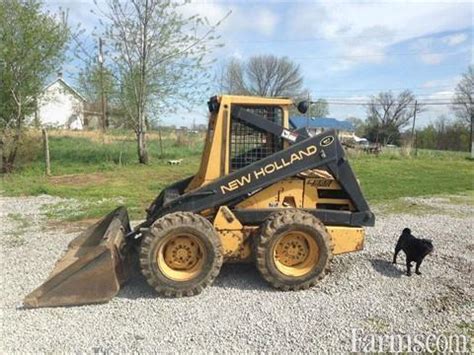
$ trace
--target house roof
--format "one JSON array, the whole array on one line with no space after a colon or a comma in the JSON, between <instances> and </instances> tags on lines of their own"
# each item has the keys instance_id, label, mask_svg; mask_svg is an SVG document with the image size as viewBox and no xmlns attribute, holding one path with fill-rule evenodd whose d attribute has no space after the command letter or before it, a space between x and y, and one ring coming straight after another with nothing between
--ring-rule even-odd
<instances>
[{"instance_id":1,"label":"house roof","mask_svg":"<svg viewBox=\"0 0 474 355\"><path fill-rule=\"evenodd\" d=\"M349 131L355 131L354 127L352 123L346 120L338 120L334 118L322 117L310 117L298 116L290 117L290 123L294 128L298 129L303 127L308 128L316 128L333 129Z\"/></svg>"},{"instance_id":2,"label":"house roof","mask_svg":"<svg viewBox=\"0 0 474 355\"><path fill-rule=\"evenodd\" d=\"M85 102L87 101L81 94L67 83L62 77L58 77L58 78L46 86L43 90L44 91L45 91L51 87L53 85L58 82L60 83L74 95L80 99L81 100Z\"/></svg>"}]
</instances>

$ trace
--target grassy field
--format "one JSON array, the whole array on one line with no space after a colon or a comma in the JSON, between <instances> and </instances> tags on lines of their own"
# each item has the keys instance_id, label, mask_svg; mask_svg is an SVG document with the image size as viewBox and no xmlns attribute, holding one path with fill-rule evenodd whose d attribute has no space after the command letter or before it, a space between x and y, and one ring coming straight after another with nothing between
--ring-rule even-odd
<instances>
[{"instance_id":1,"label":"grassy field","mask_svg":"<svg viewBox=\"0 0 474 355\"><path fill-rule=\"evenodd\" d=\"M20 169L12 175L2 177L2 194L14 196L47 194L77 200L77 204L66 203L55 206L48 211L52 218L71 220L100 217L118 205L126 205L133 218L140 218L144 216L144 210L163 187L177 180L195 173L199 165L204 136L195 134L163 137L163 156L157 134L150 135L149 143L151 162L147 166L136 164L136 146L132 135L116 132L106 137L104 143L101 137L91 132L77 133L51 132L50 139L52 177L44 176L41 146L37 135L33 134L23 149ZM453 194L474 190L474 163L466 158L468 154L430 151L419 151L417 157L407 157L399 151L390 151L377 156L358 154L350 154L350 161L360 182L365 195L370 203L385 202L402 197ZM167 166L167 159L185 158L181 166Z\"/></svg>"}]
</instances>

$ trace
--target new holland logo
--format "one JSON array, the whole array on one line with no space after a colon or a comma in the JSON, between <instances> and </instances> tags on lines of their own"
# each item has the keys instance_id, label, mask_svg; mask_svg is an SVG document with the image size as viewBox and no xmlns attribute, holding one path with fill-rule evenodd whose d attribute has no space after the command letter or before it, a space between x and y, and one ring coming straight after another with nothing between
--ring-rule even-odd
<instances>
[{"instance_id":1,"label":"new holland logo","mask_svg":"<svg viewBox=\"0 0 474 355\"><path fill-rule=\"evenodd\" d=\"M321 140L320 143L321 146L324 147L328 146L334 142L334 137L332 136L327 136Z\"/></svg>"},{"instance_id":2,"label":"new holland logo","mask_svg":"<svg viewBox=\"0 0 474 355\"><path fill-rule=\"evenodd\" d=\"M294 153L293 153L288 157L282 158L278 160L272 162L258 169L246 174L239 177L229 182L225 185L220 186L221 193L224 194L230 192L259 179L272 174L279 170L283 169L288 166L304 159L312 156L316 154L318 150L315 145L311 145Z\"/></svg>"}]
</instances>

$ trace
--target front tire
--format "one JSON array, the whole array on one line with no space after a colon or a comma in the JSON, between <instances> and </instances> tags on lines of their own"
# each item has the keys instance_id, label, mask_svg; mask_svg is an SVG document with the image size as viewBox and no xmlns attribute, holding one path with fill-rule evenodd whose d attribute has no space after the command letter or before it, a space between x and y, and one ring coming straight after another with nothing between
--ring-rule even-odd
<instances>
[{"instance_id":1,"label":"front tire","mask_svg":"<svg viewBox=\"0 0 474 355\"><path fill-rule=\"evenodd\" d=\"M331 238L323 224L311 214L297 210L286 210L272 214L262 226L255 244L255 251L257 268L265 280L270 283L273 287L284 290L298 290L307 289L315 285L327 273L332 256L333 247Z\"/></svg>"},{"instance_id":2,"label":"front tire","mask_svg":"<svg viewBox=\"0 0 474 355\"><path fill-rule=\"evenodd\" d=\"M144 236L140 251L140 263L141 271L147 281L159 294L171 297L192 296L200 293L203 289L211 284L219 273L223 260L222 247L218 235L210 222L201 216L190 212L178 212L166 215L154 222L150 229Z\"/></svg>"}]
</instances>

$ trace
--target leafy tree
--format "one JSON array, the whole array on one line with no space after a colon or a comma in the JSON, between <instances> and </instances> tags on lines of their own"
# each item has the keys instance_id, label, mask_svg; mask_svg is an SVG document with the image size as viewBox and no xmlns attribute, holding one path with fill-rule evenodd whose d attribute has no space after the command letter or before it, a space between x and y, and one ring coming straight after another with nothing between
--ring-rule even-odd
<instances>
[{"instance_id":1,"label":"leafy tree","mask_svg":"<svg viewBox=\"0 0 474 355\"><path fill-rule=\"evenodd\" d=\"M346 119L348 120L347 121L351 122L355 130L354 134L355 133L358 137L364 137L364 136L366 133L366 122L363 120L359 118L355 117L350 117Z\"/></svg>"},{"instance_id":2,"label":"leafy tree","mask_svg":"<svg viewBox=\"0 0 474 355\"><path fill-rule=\"evenodd\" d=\"M87 100L88 104L88 110L94 112L98 115L100 115L102 111L101 99L103 90L106 100L106 116L107 118L105 124L101 121L101 126L104 128L108 126L108 121L110 117L110 102L115 98L116 83L111 71L106 68L101 68L99 64L92 60L88 60L79 73L78 78L78 85L81 91Z\"/></svg>"},{"instance_id":3,"label":"leafy tree","mask_svg":"<svg viewBox=\"0 0 474 355\"><path fill-rule=\"evenodd\" d=\"M299 66L286 57L279 57L272 55L261 55L251 57L246 61L233 58L221 69L218 80L219 90L224 93L262 96L273 97L281 96L296 97L300 96L303 90L303 78Z\"/></svg>"},{"instance_id":4,"label":"leafy tree","mask_svg":"<svg viewBox=\"0 0 474 355\"><path fill-rule=\"evenodd\" d=\"M467 72L463 74L461 79L456 87L454 96L452 101L453 105L452 107L458 117L466 123L470 125L470 145L471 157L474 157L474 139L473 135L474 121L474 66L470 65Z\"/></svg>"},{"instance_id":5,"label":"leafy tree","mask_svg":"<svg viewBox=\"0 0 474 355\"><path fill-rule=\"evenodd\" d=\"M138 159L140 163L148 163L148 153L146 141L147 121L155 119L158 114L165 110L173 110L179 107L188 107L199 97L200 91L207 89L202 85L210 79L206 71L212 61L208 57L212 50L219 46L215 32L220 22L212 25L205 18L195 15L189 17L184 15L183 7L188 1L158 0L110 0L104 10L99 9L107 24L105 33L106 43L111 45L110 53L113 73L119 80L119 101L126 116L133 126L137 137Z\"/></svg>"},{"instance_id":6,"label":"leafy tree","mask_svg":"<svg viewBox=\"0 0 474 355\"><path fill-rule=\"evenodd\" d=\"M413 117L416 109L416 113L422 112L422 107L418 104L415 109L415 97L410 90L405 90L396 96L391 92L382 92L375 96L371 97L367 110L367 138L372 141L381 142L384 144L397 143L400 137L400 129L406 126Z\"/></svg>"},{"instance_id":7,"label":"leafy tree","mask_svg":"<svg viewBox=\"0 0 474 355\"><path fill-rule=\"evenodd\" d=\"M432 124L430 124L423 128L424 129L417 130L416 135L417 133L417 147L419 148L430 149L437 149L438 133L436 127Z\"/></svg>"},{"instance_id":8,"label":"leafy tree","mask_svg":"<svg viewBox=\"0 0 474 355\"><path fill-rule=\"evenodd\" d=\"M100 67L95 63L90 63L81 69L78 76L78 85L80 89L82 94L84 95L88 102L92 102L92 103L100 101L102 88L101 90ZM114 91L114 79L111 72L104 68L104 91L107 95L111 95Z\"/></svg>"},{"instance_id":9,"label":"leafy tree","mask_svg":"<svg viewBox=\"0 0 474 355\"><path fill-rule=\"evenodd\" d=\"M417 147L420 148L442 150L465 151L468 146L469 136L469 132L467 127L461 119L454 120L450 120L445 116L443 115L438 117L435 121L422 129L417 130Z\"/></svg>"},{"instance_id":10,"label":"leafy tree","mask_svg":"<svg viewBox=\"0 0 474 355\"><path fill-rule=\"evenodd\" d=\"M64 15L60 18L42 10L40 1L33 0L27 1L9 0L0 2L0 127L1 131L0 144L2 159L1 171L5 173L13 170L19 147L26 125L26 118L32 115L35 110L35 100L40 94L47 78L57 70L63 60L69 32Z\"/></svg>"}]
</instances>

